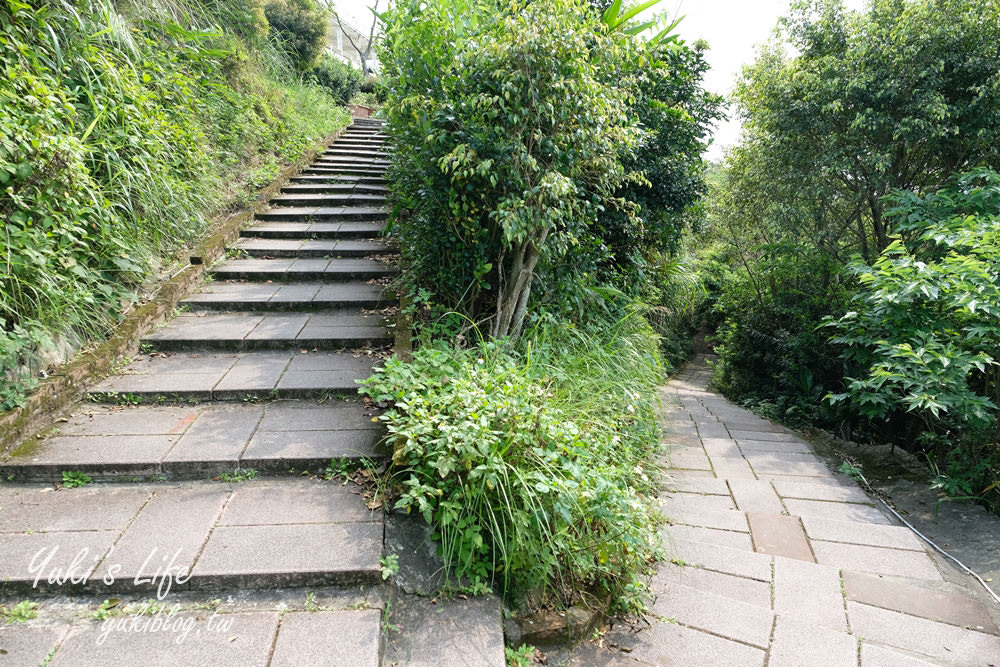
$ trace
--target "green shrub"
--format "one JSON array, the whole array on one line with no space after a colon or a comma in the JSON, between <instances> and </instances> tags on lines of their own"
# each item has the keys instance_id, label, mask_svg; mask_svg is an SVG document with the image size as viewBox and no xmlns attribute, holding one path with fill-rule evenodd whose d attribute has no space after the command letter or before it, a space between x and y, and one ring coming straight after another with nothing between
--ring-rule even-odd
<instances>
[{"instance_id":1,"label":"green shrub","mask_svg":"<svg viewBox=\"0 0 1000 667\"><path fill-rule=\"evenodd\" d=\"M171 12L156 3L87 0L68 10L58 3L7 3L0 6L0 179L0 371L5 387L2 407L9 408L21 401L19 372L30 367L38 349L53 338L101 337L135 301L134 288L156 269L164 256L205 229L207 216L243 199L249 191L272 179L282 164L300 155L307 145L346 123L348 118L321 89L300 82L283 54L263 39L244 39L222 29L204 29L214 21L198 4L173 3Z\"/></svg>"},{"instance_id":2,"label":"green shrub","mask_svg":"<svg viewBox=\"0 0 1000 667\"><path fill-rule=\"evenodd\" d=\"M440 341L416 350L412 365L392 359L364 385L362 392L393 406L382 418L387 424L396 474L403 490L395 507L420 514L435 527L443 555L456 574L477 584L498 582L511 601L575 601L583 592L608 591L622 610L632 611L642 604L642 573L657 550L658 540L652 499L656 496L655 469L648 459L660 440L655 420L655 389L661 378L656 338L640 315L632 315L611 326L586 330L551 324L528 331L517 349L503 343L483 341L467 350Z\"/></svg>"},{"instance_id":3,"label":"green shrub","mask_svg":"<svg viewBox=\"0 0 1000 667\"><path fill-rule=\"evenodd\" d=\"M359 70L325 53L321 58L318 66L312 70L311 74L319 85L329 92L331 96L341 104L347 104L361 88L363 81L363 76Z\"/></svg>"},{"instance_id":4,"label":"green shrub","mask_svg":"<svg viewBox=\"0 0 1000 667\"><path fill-rule=\"evenodd\" d=\"M308 70L315 66L325 46L330 20L330 14L313 0L266 0L263 9L268 23L281 37L293 58L296 68L302 71Z\"/></svg>"},{"instance_id":5,"label":"green shrub","mask_svg":"<svg viewBox=\"0 0 1000 667\"><path fill-rule=\"evenodd\" d=\"M846 392L830 396L833 402L847 401L863 418L895 425L893 436L906 444L923 446L938 469L951 469L951 477L959 477L962 469L981 468L967 488L979 492L1000 477L1000 451L996 443L997 430L984 439L983 434L995 424L1000 396L1000 229L1000 174L987 169L955 176L947 188L924 195L901 191L889 198L895 206L888 211L898 235L871 266L858 259L851 268L862 287L850 313L827 323L838 331L831 341L846 347L844 357L851 363Z\"/></svg>"}]
</instances>

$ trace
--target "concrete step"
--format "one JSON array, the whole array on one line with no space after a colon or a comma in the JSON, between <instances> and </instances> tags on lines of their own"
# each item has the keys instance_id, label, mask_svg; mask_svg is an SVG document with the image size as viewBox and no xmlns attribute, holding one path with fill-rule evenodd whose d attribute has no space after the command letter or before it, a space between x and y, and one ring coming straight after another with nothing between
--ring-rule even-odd
<instances>
[{"instance_id":1,"label":"concrete step","mask_svg":"<svg viewBox=\"0 0 1000 667\"><path fill-rule=\"evenodd\" d=\"M5 509L3 538L0 542L0 573L7 593L51 592L65 595L75 592L126 593L157 590L161 583L174 593L186 590L259 589L329 585L376 584L380 579L383 526L380 513L368 510L357 489L341 483L290 479L249 481L241 483L208 481L149 485L98 484L52 492L52 485L10 485L0 490ZM84 556L76 574L89 577L78 583L50 581L50 572L66 571L81 552ZM32 556L41 552L48 558L44 577L31 571ZM136 663L125 663L115 655L115 664L145 664L149 656ZM169 566L171 581L162 583Z\"/></svg>"},{"instance_id":2,"label":"concrete step","mask_svg":"<svg viewBox=\"0 0 1000 667\"><path fill-rule=\"evenodd\" d=\"M364 595L344 607L335 596L318 592L319 603L305 604L302 590L290 589L272 594L284 599L279 608L255 601L220 600L208 601L209 593L192 593L168 598L161 609L139 600L120 601L103 621L91 618L104 597L99 595L88 603L85 598L69 602L83 619L49 618L32 625L18 624L4 628L6 665L73 665L169 665L173 667L233 666L250 667L285 667L301 665L325 665L335 667L378 667L382 633L381 614L377 600L367 601ZM179 605L180 612L174 615L174 604ZM197 642L196 651L188 641Z\"/></svg>"},{"instance_id":3,"label":"concrete step","mask_svg":"<svg viewBox=\"0 0 1000 667\"><path fill-rule=\"evenodd\" d=\"M374 418L378 412L356 399L328 401L285 400L256 403L209 403L176 406L143 404L124 406L89 405L73 413L52 433L28 447L0 458L0 474L21 482L62 482L62 470L78 470L99 481L127 481L134 478L203 479L238 469L253 469L262 474L288 475L290 470L322 472L332 459L358 460L382 455L380 441L385 429Z\"/></svg>"},{"instance_id":4,"label":"concrete step","mask_svg":"<svg viewBox=\"0 0 1000 667\"><path fill-rule=\"evenodd\" d=\"M233 248L250 257L259 258L315 258L362 257L387 254L393 252L385 243L373 240L317 240L240 238Z\"/></svg>"},{"instance_id":5,"label":"concrete step","mask_svg":"<svg viewBox=\"0 0 1000 667\"><path fill-rule=\"evenodd\" d=\"M293 206L297 207L308 206L319 206L323 207L338 206L383 206L386 199L384 195L377 194L335 193L296 193L292 194L281 194L269 200L269 204L273 206Z\"/></svg>"},{"instance_id":6,"label":"concrete step","mask_svg":"<svg viewBox=\"0 0 1000 667\"><path fill-rule=\"evenodd\" d=\"M247 238L306 239L352 239L375 238L381 236L385 224L381 222L363 222L268 222L256 224L241 230L241 236Z\"/></svg>"},{"instance_id":7,"label":"concrete step","mask_svg":"<svg viewBox=\"0 0 1000 667\"><path fill-rule=\"evenodd\" d=\"M388 161L390 155L389 151L369 149L364 147L342 146L334 145L327 149L322 154L323 156L344 157L353 157L379 159Z\"/></svg>"},{"instance_id":8,"label":"concrete step","mask_svg":"<svg viewBox=\"0 0 1000 667\"><path fill-rule=\"evenodd\" d=\"M357 392L357 381L368 377L374 364L373 358L362 352L303 351L297 348L293 351L216 352L210 350L145 357L126 366L122 371L91 387L88 392L90 399L95 402L121 405L210 400L253 401L271 399L317 399Z\"/></svg>"},{"instance_id":9,"label":"concrete step","mask_svg":"<svg viewBox=\"0 0 1000 667\"><path fill-rule=\"evenodd\" d=\"M277 282L320 281L354 281L376 279L391 277L397 273L396 269L378 261L361 259L244 259L226 261L212 268L212 272L216 278L224 280L269 280Z\"/></svg>"},{"instance_id":10,"label":"concrete step","mask_svg":"<svg viewBox=\"0 0 1000 667\"><path fill-rule=\"evenodd\" d=\"M368 139L348 138L346 139L340 139L333 143L328 148L354 147L378 149L387 145L383 139Z\"/></svg>"},{"instance_id":11,"label":"concrete step","mask_svg":"<svg viewBox=\"0 0 1000 667\"><path fill-rule=\"evenodd\" d=\"M385 187L386 182L384 178L380 176L370 176L350 174L344 174L340 175L332 174L300 174L289 179L290 184L345 184L372 185Z\"/></svg>"},{"instance_id":12,"label":"concrete step","mask_svg":"<svg viewBox=\"0 0 1000 667\"><path fill-rule=\"evenodd\" d=\"M386 169L382 167L352 167L346 166L342 167L330 166L325 166L319 167L311 166L304 169L300 174L317 176L324 175L348 175L377 177L381 178L385 173Z\"/></svg>"},{"instance_id":13,"label":"concrete step","mask_svg":"<svg viewBox=\"0 0 1000 667\"><path fill-rule=\"evenodd\" d=\"M308 183L286 185L281 188L281 192L289 194L310 193L318 194L323 193L339 194L343 193L370 194L382 194L383 196L390 191L388 187L384 186L365 184L341 183L312 184Z\"/></svg>"},{"instance_id":14,"label":"concrete step","mask_svg":"<svg viewBox=\"0 0 1000 667\"><path fill-rule=\"evenodd\" d=\"M282 311L352 308L383 309L398 304L395 294L381 285L358 282L333 283L301 282L287 284L227 281L217 281L207 285L198 293L184 300L180 303L193 309L209 310Z\"/></svg>"},{"instance_id":15,"label":"concrete step","mask_svg":"<svg viewBox=\"0 0 1000 667\"><path fill-rule=\"evenodd\" d=\"M382 316L363 316L359 310L354 313L323 311L312 313L226 312L216 313L199 312L182 314L142 339L141 344L158 351L216 350L237 351L249 350L332 349L385 345L393 342L392 323Z\"/></svg>"},{"instance_id":16,"label":"concrete step","mask_svg":"<svg viewBox=\"0 0 1000 667\"><path fill-rule=\"evenodd\" d=\"M375 206L333 206L327 207L313 206L289 207L279 207L255 214L255 219L263 221L294 221L298 222L309 221L366 221L383 220L388 217L387 208Z\"/></svg>"}]
</instances>

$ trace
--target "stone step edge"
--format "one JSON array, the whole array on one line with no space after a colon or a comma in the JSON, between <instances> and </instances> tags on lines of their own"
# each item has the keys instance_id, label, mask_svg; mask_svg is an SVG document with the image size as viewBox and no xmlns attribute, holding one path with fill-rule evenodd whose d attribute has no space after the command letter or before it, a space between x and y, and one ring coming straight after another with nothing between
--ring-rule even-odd
<instances>
[{"instance_id":1,"label":"stone step edge","mask_svg":"<svg viewBox=\"0 0 1000 667\"><path fill-rule=\"evenodd\" d=\"M94 482L124 484L193 481L210 481L223 474L251 470L255 471L255 479L296 479L302 477L304 472L321 474L333 460L344 461L384 460L388 457L383 446L377 444L373 454L359 453L339 454L335 456L286 456L278 458L268 458L212 459L173 461L139 461L128 463L82 463L69 461L61 463L15 463L9 460L0 462L0 475L9 482L20 483L61 483L63 471L79 471L91 477ZM369 430L378 432L377 427Z\"/></svg>"},{"instance_id":2,"label":"stone step edge","mask_svg":"<svg viewBox=\"0 0 1000 667\"><path fill-rule=\"evenodd\" d=\"M185 352L210 350L214 352L244 352L278 350L314 349L323 351L367 347L379 347L393 341L396 335L387 329L383 335L348 335L319 338L299 338L279 337L247 340L238 338L217 338L165 339L145 338L141 339L141 344L156 352Z\"/></svg>"}]
</instances>

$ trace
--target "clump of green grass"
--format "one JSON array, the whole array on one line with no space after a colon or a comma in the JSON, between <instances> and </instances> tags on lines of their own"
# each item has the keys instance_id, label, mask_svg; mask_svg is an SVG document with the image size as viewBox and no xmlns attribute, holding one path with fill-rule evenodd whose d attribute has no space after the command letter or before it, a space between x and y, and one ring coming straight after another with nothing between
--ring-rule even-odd
<instances>
[{"instance_id":1,"label":"clump of green grass","mask_svg":"<svg viewBox=\"0 0 1000 667\"><path fill-rule=\"evenodd\" d=\"M83 0L75 3L3 3L0 7L0 100L0 220L0 376L0 411L21 405L39 364L38 352L58 339L100 338L132 307L136 287L153 274L174 250L204 231L210 218L275 176L282 165L297 158L309 145L350 121L346 112L320 87L303 82L282 50L243 2L182 0L143 2L136 0Z\"/></svg>"},{"instance_id":2,"label":"clump of green grass","mask_svg":"<svg viewBox=\"0 0 1000 667\"><path fill-rule=\"evenodd\" d=\"M394 478L400 486L396 508L419 514L436 528L442 555L458 576L477 584L498 585L512 603L576 602L583 592L610 594L621 611L640 610L647 590L642 580L649 563L658 555L655 468L650 456L660 441L654 413L655 389L661 377L656 337L638 314L612 324L587 329L546 324L524 334L518 347L490 339L464 350L444 342L428 343L415 352L412 364L392 359L363 386L362 392L393 405L383 416L393 450Z\"/></svg>"}]
</instances>

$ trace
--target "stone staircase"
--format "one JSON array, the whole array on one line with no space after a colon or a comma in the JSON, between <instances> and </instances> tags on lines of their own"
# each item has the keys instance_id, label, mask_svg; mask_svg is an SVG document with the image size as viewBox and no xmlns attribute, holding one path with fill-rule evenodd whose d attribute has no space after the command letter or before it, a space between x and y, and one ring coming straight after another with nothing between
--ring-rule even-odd
<instances>
[{"instance_id":1,"label":"stone staircase","mask_svg":"<svg viewBox=\"0 0 1000 667\"><path fill-rule=\"evenodd\" d=\"M357 382L393 351L396 298L388 286L395 272L393 250L384 239L387 154L380 122L359 118L310 166L289 181L210 271L204 287L184 300L176 316L140 341L141 356L118 367L48 432L0 458L0 597L10 600L47 594L43 606L59 608L67 594L89 609L112 594L135 600L156 595L196 620L203 641L173 644L176 635L115 633L95 648L100 625L77 617L0 630L0 664L99 664L148 664L145 657L158 651L169 664L316 664L372 666L383 664L385 599L392 591L383 585L384 513L367 489L323 472L355 469L362 459L378 460L381 432L374 409L357 395ZM206 594L226 600L220 614L236 625L221 638L203 627ZM487 665L504 663L498 608L485 650ZM433 655L435 648L417 643L409 653ZM85 475L97 482L69 488ZM395 653L391 664L410 664Z\"/></svg>"}]
</instances>

